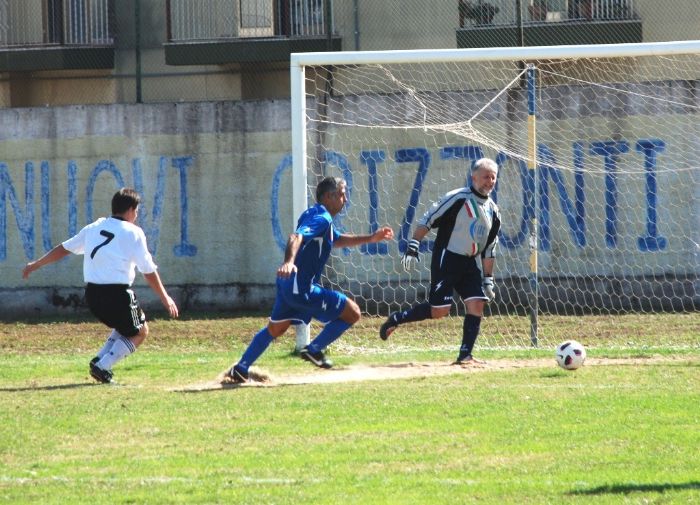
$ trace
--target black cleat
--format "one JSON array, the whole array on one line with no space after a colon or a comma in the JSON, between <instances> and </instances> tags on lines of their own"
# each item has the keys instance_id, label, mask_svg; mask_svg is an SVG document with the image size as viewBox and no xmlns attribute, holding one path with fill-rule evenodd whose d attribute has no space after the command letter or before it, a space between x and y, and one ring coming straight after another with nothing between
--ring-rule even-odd
<instances>
[{"instance_id":1,"label":"black cleat","mask_svg":"<svg viewBox=\"0 0 700 505\"><path fill-rule=\"evenodd\" d=\"M309 350L308 345L300 351L300 357L305 360L310 362L319 368L330 369L333 365L332 361L326 358L323 352L313 352Z\"/></svg>"},{"instance_id":2,"label":"black cleat","mask_svg":"<svg viewBox=\"0 0 700 505\"><path fill-rule=\"evenodd\" d=\"M386 341L391 334L399 326L394 322L393 316L389 316L385 322L381 326L379 331L379 335L382 340Z\"/></svg>"},{"instance_id":3,"label":"black cleat","mask_svg":"<svg viewBox=\"0 0 700 505\"><path fill-rule=\"evenodd\" d=\"M108 370L104 370L97 366L97 362L93 363L91 359L90 366L90 375L98 382L105 384L112 382L113 375L112 371Z\"/></svg>"},{"instance_id":4,"label":"black cleat","mask_svg":"<svg viewBox=\"0 0 700 505\"><path fill-rule=\"evenodd\" d=\"M463 356L459 356L453 364L462 366L479 365L485 365L486 363L485 361L475 358L471 354Z\"/></svg>"},{"instance_id":5,"label":"black cleat","mask_svg":"<svg viewBox=\"0 0 700 505\"><path fill-rule=\"evenodd\" d=\"M90 360L90 366L95 365L100 359L97 355Z\"/></svg>"},{"instance_id":6,"label":"black cleat","mask_svg":"<svg viewBox=\"0 0 700 505\"><path fill-rule=\"evenodd\" d=\"M228 378L230 382L236 384L240 384L248 382L249 376L248 372L245 372L236 366L234 365L226 374L226 378Z\"/></svg>"}]
</instances>

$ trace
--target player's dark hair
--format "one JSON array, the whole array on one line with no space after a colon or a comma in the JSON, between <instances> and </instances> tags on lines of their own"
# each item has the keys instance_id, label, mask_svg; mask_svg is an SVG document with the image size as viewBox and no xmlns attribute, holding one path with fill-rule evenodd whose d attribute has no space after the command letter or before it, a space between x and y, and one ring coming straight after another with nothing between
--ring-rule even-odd
<instances>
[{"instance_id":1,"label":"player's dark hair","mask_svg":"<svg viewBox=\"0 0 700 505\"><path fill-rule=\"evenodd\" d=\"M316 192L316 201L320 203L323 196L329 193L337 192L340 186L341 186L347 183L343 178L337 177L326 177L317 185Z\"/></svg>"},{"instance_id":2,"label":"player's dark hair","mask_svg":"<svg viewBox=\"0 0 700 505\"><path fill-rule=\"evenodd\" d=\"M113 216L114 215L120 215L133 208L136 209L140 202L140 196L134 189L128 188L122 188L116 192L112 199L111 206Z\"/></svg>"}]
</instances>

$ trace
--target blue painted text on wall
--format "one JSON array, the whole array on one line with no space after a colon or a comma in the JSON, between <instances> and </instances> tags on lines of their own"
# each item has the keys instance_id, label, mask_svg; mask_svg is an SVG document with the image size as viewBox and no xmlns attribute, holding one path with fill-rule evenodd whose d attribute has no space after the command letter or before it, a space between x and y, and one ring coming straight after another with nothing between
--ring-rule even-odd
<instances>
[{"instance_id":1,"label":"blue painted text on wall","mask_svg":"<svg viewBox=\"0 0 700 505\"><path fill-rule=\"evenodd\" d=\"M179 203L180 219L180 232L179 243L174 246L173 253L177 258L197 255L197 247L189 241L189 230L188 208L189 201L188 184L188 172L193 169L195 157L191 156L170 157L160 156L157 171L156 186L153 191L152 208L147 205L142 159L135 159L131 161L132 186L143 196L138 223L146 234L151 252L156 255L165 195L166 179L171 168L177 175L180 189L178 200L170 199ZM40 162L40 181L38 196L40 200L42 247L44 253L52 248L56 239L58 243L78 232L78 205L79 198L78 181L80 168L76 162L71 160L66 165L67 206L51 200L52 189L50 183L54 170L61 170L47 161ZM38 256L36 249L36 225L34 205L37 195L35 189L35 163L27 160L24 166L24 200L23 204L15 186L20 182L12 179L9 165L0 161L0 261L7 259L7 241L8 201L15 217L25 256L30 260ZM91 170L88 176L84 199L86 224L95 220L93 208L95 188L101 173L114 178L114 190L127 185L121 171L112 160L100 160ZM57 238L53 237L52 216L66 209L68 226L65 234L56 230Z\"/></svg>"},{"instance_id":2,"label":"blue painted text on wall","mask_svg":"<svg viewBox=\"0 0 700 505\"><path fill-rule=\"evenodd\" d=\"M572 242L579 248L585 248L587 241L585 215L586 194L585 183L585 160L588 155L589 163L603 164L604 180L605 245L609 248L616 248L618 239L618 163L621 156L630 152L633 145L644 169L646 196L644 214L647 235L637 238L639 251L650 252L664 250L667 245L666 239L659 234L657 216L657 192L656 177L657 155L665 150L665 142L658 139L640 139L632 144L624 139L572 143L574 188L571 196L567 189L564 176L551 149L545 144L538 145L538 158L544 161L538 166L537 187L535 189L535 177L524 160L511 159L507 153L499 152L495 159L501 168L514 164L518 170L522 186L522 207L519 223L509 223L509 229L517 228L517 232L509 234L502 230L500 236L501 245L511 250L520 247L527 241L529 223L537 212L539 225L539 250L546 252L551 251L551 200L556 198L568 224ZM411 228L415 223L418 204L429 205L420 198L432 161L431 151L423 147L396 149L393 154L395 164L416 164L416 176L410 191L398 235L399 251L404 253ZM378 216L381 204L377 181L378 167L388 159L385 150L366 150L359 153L359 160L368 177L369 205L367 219L369 234L379 228ZM291 156L287 155L277 168L273 180L271 199L271 214L273 234L278 247L283 251L286 242L281 232L280 216L278 210L279 190L283 173L292 167ZM471 163L485 155L480 146L446 146L439 149L440 160L461 159ZM349 206L352 202L352 169L346 155L328 151L324 160L327 168L335 166L348 181ZM360 249L365 254L388 254L387 244L371 244ZM421 250L431 250L432 241L423 241ZM498 201L498 186L492 195ZM342 215L337 219L342 230ZM557 196L550 195L553 188Z\"/></svg>"}]
</instances>

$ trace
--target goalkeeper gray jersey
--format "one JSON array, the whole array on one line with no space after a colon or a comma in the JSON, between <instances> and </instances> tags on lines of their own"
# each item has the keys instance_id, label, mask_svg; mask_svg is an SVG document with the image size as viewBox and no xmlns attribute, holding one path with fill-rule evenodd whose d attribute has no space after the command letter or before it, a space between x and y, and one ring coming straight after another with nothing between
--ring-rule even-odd
<instances>
[{"instance_id":1,"label":"goalkeeper gray jersey","mask_svg":"<svg viewBox=\"0 0 700 505\"><path fill-rule=\"evenodd\" d=\"M461 188L449 192L431 206L418 223L430 229L438 228L433 252L445 249L457 254L473 257L479 255L486 258L491 258L495 256L495 250L498 240L497 235L500 228L500 214L497 204L489 197L485 197L477 193L471 188Z\"/></svg>"}]
</instances>

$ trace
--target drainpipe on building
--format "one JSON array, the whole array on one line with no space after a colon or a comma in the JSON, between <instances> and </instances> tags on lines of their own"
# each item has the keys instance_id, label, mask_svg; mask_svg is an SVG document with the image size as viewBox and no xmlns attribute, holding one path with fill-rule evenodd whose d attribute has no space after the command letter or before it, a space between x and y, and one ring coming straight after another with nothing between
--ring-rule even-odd
<instances>
[{"instance_id":1,"label":"drainpipe on building","mask_svg":"<svg viewBox=\"0 0 700 505\"><path fill-rule=\"evenodd\" d=\"M524 35L523 19L522 8L522 0L516 0L516 21L518 28L518 38L520 47L525 46Z\"/></svg>"},{"instance_id":2,"label":"drainpipe on building","mask_svg":"<svg viewBox=\"0 0 700 505\"><path fill-rule=\"evenodd\" d=\"M359 14L359 0L353 0L354 20L354 36L355 48L354 46L355 51L360 51L360 37Z\"/></svg>"},{"instance_id":3,"label":"drainpipe on building","mask_svg":"<svg viewBox=\"0 0 700 505\"><path fill-rule=\"evenodd\" d=\"M136 84L136 103L142 103L142 74L141 51L141 36L140 13L140 0L135 0L134 5L135 29L135 44Z\"/></svg>"},{"instance_id":4,"label":"drainpipe on building","mask_svg":"<svg viewBox=\"0 0 700 505\"><path fill-rule=\"evenodd\" d=\"M332 51L333 49L332 39L333 31L333 26L332 11L331 0L325 0L324 5L324 15L326 22L326 33L327 51Z\"/></svg>"}]
</instances>

